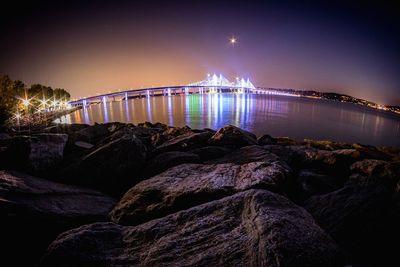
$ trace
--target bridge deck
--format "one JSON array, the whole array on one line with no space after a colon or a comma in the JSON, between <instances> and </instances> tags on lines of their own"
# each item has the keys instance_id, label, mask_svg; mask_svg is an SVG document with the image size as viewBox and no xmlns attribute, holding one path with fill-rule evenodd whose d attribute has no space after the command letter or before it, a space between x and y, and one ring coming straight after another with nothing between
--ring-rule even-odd
<instances>
[{"instance_id":1,"label":"bridge deck","mask_svg":"<svg viewBox=\"0 0 400 267\"><path fill-rule=\"evenodd\" d=\"M68 102L73 106L86 105L95 102L106 101L111 98L115 98L119 97L122 99L128 98L156 96L165 95L188 94L202 93L217 92L229 92L252 93L258 93L265 94L265 93L281 95L295 95L282 92L281 89L273 88L262 88L264 87L251 88L228 86L208 86L191 85L187 86L169 86L155 87L140 89L130 89L122 91L115 92L102 94Z\"/></svg>"}]
</instances>

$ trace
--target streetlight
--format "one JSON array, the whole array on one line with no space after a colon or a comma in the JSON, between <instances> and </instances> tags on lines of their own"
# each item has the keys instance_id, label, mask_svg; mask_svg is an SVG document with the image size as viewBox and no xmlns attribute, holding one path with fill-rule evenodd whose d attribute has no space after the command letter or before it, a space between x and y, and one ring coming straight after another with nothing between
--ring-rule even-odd
<instances>
[{"instance_id":1,"label":"streetlight","mask_svg":"<svg viewBox=\"0 0 400 267\"><path fill-rule=\"evenodd\" d=\"M40 105L41 105L43 110L47 110L46 109L47 100L43 99L42 100L38 100L40 101Z\"/></svg>"},{"instance_id":2,"label":"streetlight","mask_svg":"<svg viewBox=\"0 0 400 267\"><path fill-rule=\"evenodd\" d=\"M30 103L30 99L24 99L23 98L22 103L25 107L28 107Z\"/></svg>"}]
</instances>

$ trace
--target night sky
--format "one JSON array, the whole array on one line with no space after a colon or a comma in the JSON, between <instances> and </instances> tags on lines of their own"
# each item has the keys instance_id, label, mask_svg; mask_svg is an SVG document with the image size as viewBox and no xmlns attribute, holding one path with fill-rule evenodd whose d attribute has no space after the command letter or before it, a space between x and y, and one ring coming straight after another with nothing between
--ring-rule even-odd
<instances>
[{"instance_id":1,"label":"night sky","mask_svg":"<svg viewBox=\"0 0 400 267\"><path fill-rule=\"evenodd\" d=\"M400 21L395 6L382 1L353 3L324 1L323 4L312 1L304 3L284 1L275 2L229 1L144 1L133 3L110 1L106 3L98 1L93 2L60 4L55 1L44 1L27 4L21 2L1 11L0 72L30 84L37 83L64 88L75 98L121 89L149 86L185 84L203 79L207 73L220 72L231 79L237 76L249 77L256 86L305 89L343 93L385 104L400 105ZM233 47L228 43L232 34L238 38L238 43Z\"/></svg>"}]
</instances>

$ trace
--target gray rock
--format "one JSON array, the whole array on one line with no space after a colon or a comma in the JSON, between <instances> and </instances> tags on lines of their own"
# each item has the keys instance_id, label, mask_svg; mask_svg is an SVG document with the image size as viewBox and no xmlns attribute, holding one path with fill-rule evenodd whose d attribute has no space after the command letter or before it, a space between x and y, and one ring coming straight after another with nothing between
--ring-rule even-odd
<instances>
[{"instance_id":1,"label":"gray rock","mask_svg":"<svg viewBox=\"0 0 400 267\"><path fill-rule=\"evenodd\" d=\"M122 226L110 223L100 223L84 226L61 234L50 246L42 262L42 266L268 266L272 267L285 266L295 267L299 266L320 267L342 266L340 254L335 244L327 234L322 231L309 214L282 196L263 190L249 190L220 200L211 202L136 226Z\"/></svg>"},{"instance_id":2,"label":"gray rock","mask_svg":"<svg viewBox=\"0 0 400 267\"><path fill-rule=\"evenodd\" d=\"M232 151L229 149L224 147L214 146L207 146L195 149L194 149L188 152L195 154L199 156L201 161L208 161L217 158L219 158L227 154Z\"/></svg>"},{"instance_id":3,"label":"gray rock","mask_svg":"<svg viewBox=\"0 0 400 267\"><path fill-rule=\"evenodd\" d=\"M115 200L96 191L52 182L47 180L22 174L15 172L0 171L0 217L2 224L0 231L3 246L2 249L2 258L3 262L7 262L13 266L34 266L50 242L60 233L69 229L77 227L84 224L101 221L106 221L108 213L115 204Z\"/></svg>"},{"instance_id":4,"label":"gray rock","mask_svg":"<svg viewBox=\"0 0 400 267\"><path fill-rule=\"evenodd\" d=\"M181 135L189 133L194 133L190 127L186 126L184 127L168 127L163 129L163 131L156 134L152 136L152 140L151 141L153 146L156 147L161 145L165 142Z\"/></svg>"},{"instance_id":5,"label":"gray rock","mask_svg":"<svg viewBox=\"0 0 400 267\"><path fill-rule=\"evenodd\" d=\"M317 162L321 163L325 165L329 165L333 166L334 165L345 164L349 166L358 159L359 159L360 155L360 154L357 150L353 149L339 149L341 150L336 150L332 151L326 150L306 151L307 159L310 162Z\"/></svg>"},{"instance_id":6,"label":"gray rock","mask_svg":"<svg viewBox=\"0 0 400 267\"><path fill-rule=\"evenodd\" d=\"M192 153L177 151L172 151L170 152L165 152L158 155L154 158L148 161L145 168L143 172L143 177L150 177L160 173L172 167L185 163L199 163L200 159L198 155Z\"/></svg>"},{"instance_id":7,"label":"gray rock","mask_svg":"<svg viewBox=\"0 0 400 267\"><path fill-rule=\"evenodd\" d=\"M385 182L389 187L394 187L397 182L400 178L400 162L389 162L381 160L369 159L365 159L367 160L358 161L351 165L350 168L353 173L359 174L368 178L379 179Z\"/></svg>"},{"instance_id":8,"label":"gray rock","mask_svg":"<svg viewBox=\"0 0 400 267\"><path fill-rule=\"evenodd\" d=\"M214 164L217 163L229 163L242 164L246 163L259 161L268 162L273 162L280 161L279 157L272 153L266 150L262 147L257 145L253 145L251 146L246 146L236 150L224 156L224 157L213 160L208 161L205 163L210 163Z\"/></svg>"},{"instance_id":9,"label":"gray rock","mask_svg":"<svg viewBox=\"0 0 400 267\"><path fill-rule=\"evenodd\" d=\"M0 160L1 158L0 167L10 169L27 169L39 172L54 168L63 160L64 151L68 138L67 134L61 134L44 133L40 134L36 134L31 136L14 136L7 139L1 140L0 145L1 147Z\"/></svg>"},{"instance_id":10,"label":"gray rock","mask_svg":"<svg viewBox=\"0 0 400 267\"><path fill-rule=\"evenodd\" d=\"M14 213L18 215L19 211L24 211L29 210L31 214L37 214L37 216L59 218L61 223L66 223L70 221L89 219L86 221L105 220L108 213L116 202L113 199L93 190L81 188L74 186L57 183L40 178L27 175L11 171L0 171L0 204L3 210L6 208L9 213Z\"/></svg>"},{"instance_id":11,"label":"gray rock","mask_svg":"<svg viewBox=\"0 0 400 267\"><path fill-rule=\"evenodd\" d=\"M317 150L306 146L302 146L296 145L292 146L272 145L266 145L262 147L264 148L263 149L276 155L282 160L289 164L293 169L297 169L304 168L304 166L309 157L306 155L309 154L316 153Z\"/></svg>"},{"instance_id":12,"label":"gray rock","mask_svg":"<svg viewBox=\"0 0 400 267\"><path fill-rule=\"evenodd\" d=\"M38 171L43 171L54 167L63 160L64 149L68 139L68 135L64 134L36 134L31 137L30 144L29 164L33 170Z\"/></svg>"},{"instance_id":13,"label":"gray rock","mask_svg":"<svg viewBox=\"0 0 400 267\"><path fill-rule=\"evenodd\" d=\"M227 125L220 129L213 135L209 141L209 144L213 145L233 147L239 147L257 144L257 139L254 134L244 130L232 125Z\"/></svg>"},{"instance_id":14,"label":"gray rock","mask_svg":"<svg viewBox=\"0 0 400 267\"><path fill-rule=\"evenodd\" d=\"M305 197L310 197L308 196L324 194L340 189L343 185L346 180L342 177L333 176L316 170L304 169L298 173L297 181L301 190Z\"/></svg>"},{"instance_id":15,"label":"gray rock","mask_svg":"<svg viewBox=\"0 0 400 267\"><path fill-rule=\"evenodd\" d=\"M116 130L110 135L106 138L102 140L101 144L106 146L106 144L122 137L125 135L135 135L147 148L149 150L153 149L152 144L152 138L156 135L163 131L162 130L162 129L154 127L155 128L147 127L137 127L133 125L129 124L124 127L120 127Z\"/></svg>"},{"instance_id":16,"label":"gray rock","mask_svg":"<svg viewBox=\"0 0 400 267\"><path fill-rule=\"evenodd\" d=\"M304 206L311 214L320 226L328 232L345 250L350 257L355 266L397 266L398 262L396 248L392 246L400 237L400 232L398 226L400 222L399 217L399 210L396 211L394 203L392 199L392 192L379 180L370 180L362 182L357 182L355 178L346 183L344 187L338 190L324 195L314 196L307 200Z\"/></svg>"},{"instance_id":17,"label":"gray rock","mask_svg":"<svg viewBox=\"0 0 400 267\"><path fill-rule=\"evenodd\" d=\"M350 166L356 161L360 160L360 153L355 149L325 150L321 150L311 147L303 145L266 145L262 148L276 155L282 160L286 162L294 169L302 169L306 168L311 169L318 169L324 172L332 172L347 175L350 173Z\"/></svg>"},{"instance_id":18,"label":"gray rock","mask_svg":"<svg viewBox=\"0 0 400 267\"><path fill-rule=\"evenodd\" d=\"M377 147L365 145L355 144L354 145L353 143L352 148L357 150L360 154L360 157L363 159L372 159L385 160L389 160L393 157L390 154L386 153L383 151L378 149Z\"/></svg>"},{"instance_id":19,"label":"gray rock","mask_svg":"<svg viewBox=\"0 0 400 267\"><path fill-rule=\"evenodd\" d=\"M89 143L95 144L105 138L110 134L110 131L108 126L104 124L96 124L91 126L75 132L74 136L73 141L83 141Z\"/></svg>"},{"instance_id":20,"label":"gray rock","mask_svg":"<svg viewBox=\"0 0 400 267\"><path fill-rule=\"evenodd\" d=\"M287 184L287 178L290 171L283 166L278 162L252 162L241 165L236 165L231 163L203 165L201 164L185 164L174 167L165 172L137 184L127 192L113 210L111 214L112 220L117 223L135 225L156 218L209 201L252 188L264 188L279 192L284 192Z\"/></svg>"},{"instance_id":21,"label":"gray rock","mask_svg":"<svg viewBox=\"0 0 400 267\"><path fill-rule=\"evenodd\" d=\"M300 142L299 142L288 137L275 137L274 139L276 143L276 144L286 146L290 146L299 145L302 143Z\"/></svg>"},{"instance_id":22,"label":"gray rock","mask_svg":"<svg viewBox=\"0 0 400 267\"><path fill-rule=\"evenodd\" d=\"M14 136L6 139L0 140L1 147L0 158L0 167L4 169L19 169L28 168L28 161L30 153L30 136Z\"/></svg>"},{"instance_id":23,"label":"gray rock","mask_svg":"<svg viewBox=\"0 0 400 267\"><path fill-rule=\"evenodd\" d=\"M154 128L164 130L168 129L168 126L162 123L158 122L154 123L154 124L150 122L147 121L143 123L139 123L138 126L144 128Z\"/></svg>"},{"instance_id":24,"label":"gray rock","mask_svg":"<svg viewBox=\"0 0 400 267\"><path fill-rule=\"evenodd\" d=\"M95 188L114 195L118 195L122 193L131 186L139 181L143 169L147 154L147 149L140 140L134 135L127 134L119 138L99 147L87 155L83 157L76 168L75 167L66 179L72 180L76 183Z\"/></svg>"},{"instance_id":25,"label":"gray rock","mask_svg":"<svg viewBox=\"0 0 400 267\"><path fill-rule=\"evenodd\" d=\"M155 153L159 153L171 151L186 151L201 147L206 145L208 140L210 139L213 134L211 132L205 131L207 132L202 132L198 133L188 132L184 134L178 136L165 142L161 145L157 147Z\"/></svg>"},{"instance_id":26,"label":"gray rock","mask_svg":"<svg viewBox=\"0 0 400 267\"><path fill-rule=\"evenodd\" d=\"M75 147L76 146L80 148L86 149L90 149L94 147L92 144L86 142L80 141L76 141L75 143Z\"/></svg>"},{"instance_id":27,"label":"gray rock","mask_svg":"<svg viewBox=\"0 0 400 267\"><path fill-rule=\"evenodd\" d=\"M272 145L277 143L278 142L274 138L267 134L260 136L257 140L258 145Z\"/></svg>"},{"instance_id":28,"label":"gray rock","mask_svg":"<svg viewBox=\"0 0 400 267\"><path fill-rule=\"evenodd\" d=\"M327 140L316 140L304 139L303 141L303 145L306 145L317 149L326 150L332 150L349 149L353 148L351 144L341 143L336 142Z\"/></svg>"}]
</instances>

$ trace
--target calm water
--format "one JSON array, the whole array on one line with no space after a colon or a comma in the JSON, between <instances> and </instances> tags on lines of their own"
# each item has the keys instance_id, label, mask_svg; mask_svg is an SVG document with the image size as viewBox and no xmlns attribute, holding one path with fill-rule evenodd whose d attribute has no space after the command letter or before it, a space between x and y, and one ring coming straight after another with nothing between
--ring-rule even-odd
<instances>
[{"instance_id":1,"label":"calm water","mask_svg":"<svg viewBox=\"0 0 400 267\"><path fill-rule=\"evenodd\" d=\"M136 123L145 121L160 122L170 125L177 126L187 125L194 129L211 128L216 129L228 124L232 124L253 132L258 135L266 133L276 136L286 136L300 140L304 138L350 142L355 142L374 145L386 145L400 147L400 116L370 109L352 104L285 96L281 96L226 94L209 94L205 95L173 96L169 97L165 96L129 100L104 104L96 104L63 117L57 122L70 123L84 123L89 124L115 121Z\"/></svg>"}]
</instances>

